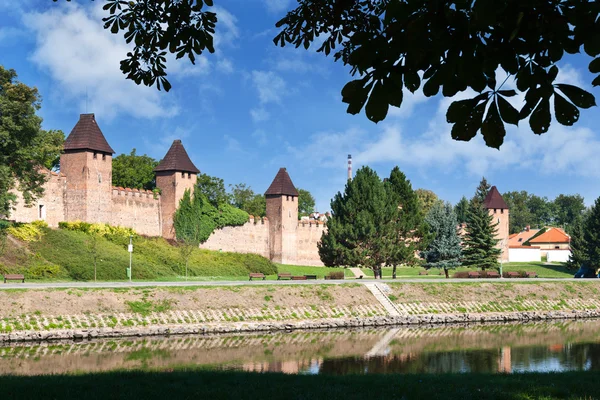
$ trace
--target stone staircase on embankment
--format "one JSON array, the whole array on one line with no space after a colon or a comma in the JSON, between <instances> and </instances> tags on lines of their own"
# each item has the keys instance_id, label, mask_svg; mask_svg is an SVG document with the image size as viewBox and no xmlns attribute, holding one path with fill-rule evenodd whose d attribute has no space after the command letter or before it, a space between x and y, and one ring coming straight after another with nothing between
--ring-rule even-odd
<instances>
[{"instance_id":1,"label":"stone staircase on embankment","mask_svg":"<svg viewBox=\"0 0 600 400\"><path fill-rule=\"evenodd\" d=\"M388 297L384 292L381 286L384 284L374 283L365 283L365 285L371 292L374 296L385 309L390 316L396 316L405 315L405 313L402 313L396 306Z\"/></svg>"}]
</instances>

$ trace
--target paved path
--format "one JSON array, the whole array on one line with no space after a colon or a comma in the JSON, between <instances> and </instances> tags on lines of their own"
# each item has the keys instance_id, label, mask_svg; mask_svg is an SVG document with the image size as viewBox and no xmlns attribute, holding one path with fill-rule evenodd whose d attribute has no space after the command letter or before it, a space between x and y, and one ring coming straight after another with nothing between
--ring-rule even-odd
<instances>
[{"instance_id":1,"label":"paved path","mask_svg":"<svg viewBox=\"0 0 600 400\"><path fill-rule=\"evenodd\" d=\"M389 292L389 287L380 283L368 282L364 284L371 292L374 296L379 302L386 310L389 315L394 316L398 316L401 314L400 312L393 302L389 299L387 295L384 291L381 286L387 287Z\"/></svg>"},{"instance_id":2,"label":"paved path","mask_svg":"<svg viewBox=\"0 0 600 400\"><path fill-rule=\"evenodd\" d=\"M353 268L348 268L355 276L357 278L364 278L367 276L360 270L362 269L358 268L352 267Z\"/></svg>"},{"instance_id":3,"label":"paved path","mask_svg":"<svg viewBox=\"0 0 600 400\"><path fill-rule=\"evenodd\" d=\"M385 283L389 284L398 283L414 283L449 284L471 282L573 282L583 281L596 282L600 283L600 279L546 278L526 278L496 279L454 279L408 278L406 279L393 279L378 280L370 279L324 280L290 281L267 280L263 281L196 281L156 282L100 282L96 283L90 282L41 283L22 283L14 282L5 284L0 282L0 290L7 289L40 289L63 288L116 288L139 287L179 287L202 286L239 286L282 285L345 284L354 283L362 284L369 283Z\"/></svg>"}]
</instances>

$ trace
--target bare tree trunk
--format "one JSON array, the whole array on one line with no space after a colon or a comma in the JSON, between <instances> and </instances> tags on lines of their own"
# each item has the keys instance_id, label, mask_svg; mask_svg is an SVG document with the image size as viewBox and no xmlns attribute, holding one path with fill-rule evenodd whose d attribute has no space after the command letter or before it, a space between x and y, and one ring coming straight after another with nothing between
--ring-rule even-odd
<instances>
[{"instance_id":1,"label":"bare tree trunk","mask_svg":"<svg viewBox=\"0 0 600 400\"><path fill-rule=\"evenodd\" d=\"M396 270L397 266L395 264L393 267L393 276L392 274L393 279L396 279Z\"/></svg>"},{"instance_id":2,"label":"bare tree trunk","mask_svg":"<svg viewBox=\"0 0 600 400\"><path fill-rule=\"evenodd\" d=\"M447 280L449 277L449 272L447 268L444 268L445 276Z\"/></svg>"}]
</instances>

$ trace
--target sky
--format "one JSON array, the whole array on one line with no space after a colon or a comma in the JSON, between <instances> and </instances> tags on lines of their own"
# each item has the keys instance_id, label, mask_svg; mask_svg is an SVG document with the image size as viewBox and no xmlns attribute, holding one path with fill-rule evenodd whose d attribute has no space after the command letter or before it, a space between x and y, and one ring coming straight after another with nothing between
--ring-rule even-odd
<instances>
[{"instance_id":1,"label":"sky","mask_svg":"<svg viewBox=\"0 0 600 400\"><path fill-rule=\"evenodd\" d=\"M280 167L286 167L296 187L309 190L315 198L318 211L327 212L333 194L344 190L347 173L347 155L352 153L354 170L368 164L383 179L397 164L411 181L413 188L432 189L441 199L455 203L464 195L470 198L482 176L501 191L525 190L552 199L559 194L581 194L589 206L600 194L600 136L595 128L600 126L599 108L584 110L574 127L563 127L554 120L547 134L537 136L530 131L527 121L522 121L519 128L510 127L501 150L487 148L480 134L469 142L452 141L450 134L451 126L445 119L445 111L453 99L405 93L401 109L391 109L385 121L375 124L363 114L348 115L339 91L351 78L348 67L311 49L275 46L272 41L277 32L274 24L295 4L293 0L216 0L214 8L219 18L215 39L216 53L203 55L192 65L188 59L169 58L167 65L172 88L168 93L136 84L126 79L119 69L119 61L125 57L128 47L121 35L114 35L102 29L102 1L0 0L0 65L17 70L20 81L38 88L43 98L41 111L44 129L62 129L67 136L82 113L93 113L106 138L117 154L128 153L133 149L158 159L162 158L174 139L181 139L195 165L204 173L222 178L226 184L247 183L256 193L264 193ZM590 60L585 54L563 59L558 80L564 83L579 84L600 99L600 90L591 87L592 76L586 68ZM466 98L470 93L461 93L458 98Z\"/></svg>"}]
</instances>

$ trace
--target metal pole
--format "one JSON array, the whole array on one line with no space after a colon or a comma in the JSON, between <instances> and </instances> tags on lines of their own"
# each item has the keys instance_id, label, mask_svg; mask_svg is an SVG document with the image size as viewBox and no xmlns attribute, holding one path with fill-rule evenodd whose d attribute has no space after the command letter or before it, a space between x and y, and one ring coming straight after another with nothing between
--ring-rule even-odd
<instances>
[{"instance_id":1,"label":"metal pole","mask_svg":"<svg viewBox=\"0 0 600 400\"><path fill-rule=\"evenodd\" d=\"M132 251L130 251L129 254L130 254L129 261L129 281L132 282ZM129 244L131 250L132 248L132 235L130 235L130 240Z\"/></svg>"}]
</instances>

